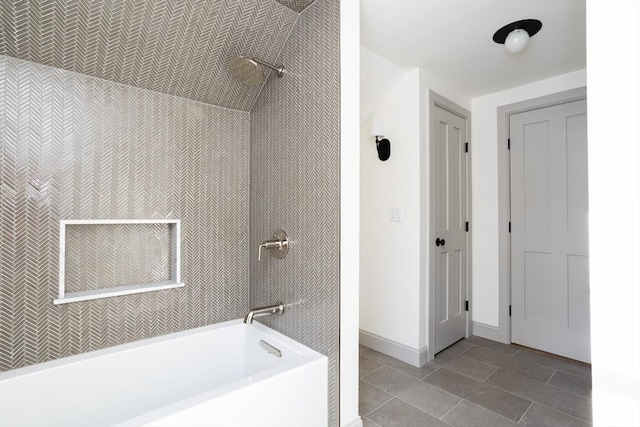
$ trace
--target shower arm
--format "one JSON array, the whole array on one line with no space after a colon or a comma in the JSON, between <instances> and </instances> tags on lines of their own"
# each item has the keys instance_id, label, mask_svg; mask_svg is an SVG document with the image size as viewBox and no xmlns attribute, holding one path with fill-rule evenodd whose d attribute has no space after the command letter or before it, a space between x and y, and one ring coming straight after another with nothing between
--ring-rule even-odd
<instances>
[{"instance_id":1,"label":"shower arm","mask_svg":"<svg viewBox=\"0 0 640 427\"><path fill-rule=\"evenodd\" d=\"M272 70L276 72L278 77L283 77L286 71L284 66L283 65L277 66L272 65L264 62L260 60L253 58L252 60L257 63Z\"/></svg>"}]
</instances>

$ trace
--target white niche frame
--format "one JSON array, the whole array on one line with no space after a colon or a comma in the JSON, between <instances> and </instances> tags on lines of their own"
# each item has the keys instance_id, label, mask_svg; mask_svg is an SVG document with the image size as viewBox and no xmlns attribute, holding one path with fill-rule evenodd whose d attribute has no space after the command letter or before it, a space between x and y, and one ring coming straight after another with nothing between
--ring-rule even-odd
<instances>
[{"instance_id":1,"label":"white niche frame","mask_svg":"<svg viewBox=\"0 0 640 427\"><path fill-rule=\"evenodd\" d=\"M185 283L181 282L180 273L180 219L150 219L148 220L61 220L59 238L59 289L58 298L53 300L53 304L57 305L82 301L140 293L168 289L184 287ZM66 226L71 225L111 225L113 224L168 224L170 228L171 248L171 280L166 281L119 286L108 288L67 293L65 289L66 235Z\"/></svg>"}]
</instances>

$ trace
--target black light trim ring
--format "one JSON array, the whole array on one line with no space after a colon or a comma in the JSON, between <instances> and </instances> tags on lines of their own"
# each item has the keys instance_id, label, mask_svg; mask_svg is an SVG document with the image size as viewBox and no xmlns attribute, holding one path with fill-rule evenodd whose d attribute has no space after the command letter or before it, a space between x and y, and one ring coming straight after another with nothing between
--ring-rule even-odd
<instances>
[{"instance_id":1,"label":"black light trim ring","mask_svg":"<svg viewBox=\"0 0 640 427\"><path fill-rule=\"evenodd\" d=\"M526 31L529 35L531 37L537 33L541 29L542 25L541 21L534 19L525 19L527 20L522 20L511 23L499 29L493 36L493 41L499 44L504 44L507 37L512 31L518 29L522 29Z\"/></svg>"}]
</instances>

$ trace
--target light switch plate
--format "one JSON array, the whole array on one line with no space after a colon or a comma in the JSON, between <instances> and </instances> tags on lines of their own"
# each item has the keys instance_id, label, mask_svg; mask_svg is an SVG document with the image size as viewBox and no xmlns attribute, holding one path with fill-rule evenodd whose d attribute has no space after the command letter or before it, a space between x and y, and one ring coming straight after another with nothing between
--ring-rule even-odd
<instances>
[{"instance_id":1,"label":"light switch plate","mask_svg":"<svg viewBox=\"0 0 640 427\"><path fill-rule=\"evenodd\" d=\"M389 220L392 222L399 222L403 221L403 213L402 208L398 207L391 207L389 210Z\"/></svg>"}]
</instances>

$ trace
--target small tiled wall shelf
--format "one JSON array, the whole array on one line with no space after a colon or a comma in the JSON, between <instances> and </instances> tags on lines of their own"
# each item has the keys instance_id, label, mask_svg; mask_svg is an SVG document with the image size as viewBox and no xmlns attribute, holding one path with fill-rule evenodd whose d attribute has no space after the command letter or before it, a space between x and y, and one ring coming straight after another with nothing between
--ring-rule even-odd
<instances>
[{"instance_id":1,"label":"small tiled wall shelf","mask_svg":"<svg viewBox=\"0 0 640 427\"><path fill-rule=\"evenodd\" d=\"M52 301L56 305L88 300L168 289L183 287L184 283L180 279L180 220L173 219L150 220L60 220L59 252L59 296ZM171 249L171 279L167 281L126 285L100 289L65 293L66 235L66 228L70 225L76 226L81 225L91 226L102 225L112 225L114 224L128 225L135 224L166 224L170 227Z\"/></svg>"}]
</instances>

